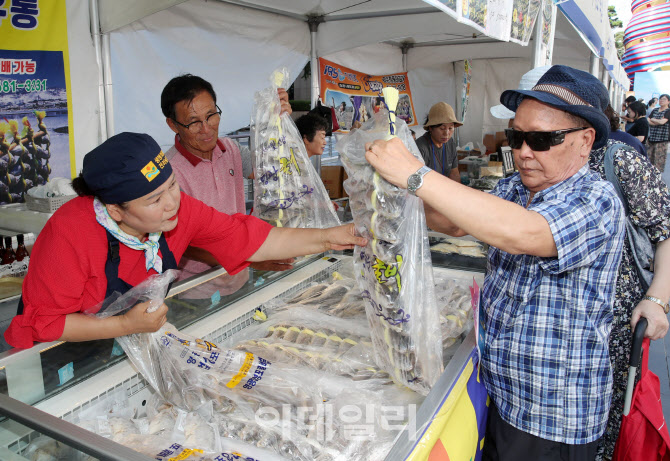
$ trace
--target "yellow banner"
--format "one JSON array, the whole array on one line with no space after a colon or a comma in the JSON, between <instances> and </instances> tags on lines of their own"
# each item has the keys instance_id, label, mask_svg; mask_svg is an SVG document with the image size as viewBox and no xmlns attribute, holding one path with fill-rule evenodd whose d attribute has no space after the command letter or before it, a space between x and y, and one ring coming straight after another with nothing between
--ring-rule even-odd
<instances>
[{"instance_id":1,"label":"yellow banner","mask_svg":"<svg viewBox=\"0 0 670 461\"><path fill-rule=\"evenodd\" d=\"M53 177L75 177L74 144L67 31L66 0L0 0L0 100L0 170L6 170L7 174L0 175L0 203L23 202L26 191L32 187L46 182Z\"/></svg>"}]
</instances>

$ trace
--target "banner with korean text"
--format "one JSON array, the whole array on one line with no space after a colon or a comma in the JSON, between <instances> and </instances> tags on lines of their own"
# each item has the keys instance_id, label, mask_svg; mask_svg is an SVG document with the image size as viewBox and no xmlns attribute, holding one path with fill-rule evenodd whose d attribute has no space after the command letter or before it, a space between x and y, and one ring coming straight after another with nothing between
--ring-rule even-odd
<instances>
[{"instance_id":1,"label":"banner with korean text","mask_svg":"<svg viewBox=\"0 0 670 461\"><path fill-rule=\"evenodd\" d=\"M323 104L334 108L338 123L341 131L349 131L354 123L358 122L362 124L369 120L372 114L379 111L383 105L382 88L392 86L399 90L399 100L395 114L410 126L417 125L407 73L400 73L374 76L359 72L319 57L320 83L320 96Z\"/></svg>"},{"instance_id":2,"label":"banner with korean text","mask_svg":"<svg viewBox=\"0 0 670 461\"><path fill-rule=\"evenodd\" d=\"M74 142L72 130L72 120L67 33L66 0L0 0L0 204L23 202L27 190L37 185L43 184L55 177L75 177Z\"/></svg>"},{"instance_id":3,"label":"banner with korean text","mask_svg":"<svg viewBox=\"0 0 670 461\"><path fill-rule=\"evenodd\" d=\"M429 423L418 431L418 438L410 454L404 461L453 461L457 460L480 461L482 457L482 452L490 402L489 398L479 373L477 349L473 349L454 383L436 409Z\"/></svg>"}]
</instances>

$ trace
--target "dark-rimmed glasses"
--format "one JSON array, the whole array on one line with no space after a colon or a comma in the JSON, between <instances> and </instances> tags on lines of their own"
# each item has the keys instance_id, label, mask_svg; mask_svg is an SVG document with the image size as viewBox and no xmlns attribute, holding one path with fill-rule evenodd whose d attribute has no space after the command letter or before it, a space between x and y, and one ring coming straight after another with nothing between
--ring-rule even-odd
<instances>
[{"instance_id":1,"label":"dark-rimmed glasses","mask_svg":"<svg viewBox=\"0 0 670 461\"><path fill-rule=\"evenodd\" d=\"M201 120L192 122L188 124L183 124L179 122L173 118L173 121L177 124L189 130L190 133L194 134L199 133L202 129L204 122L205 122L211 127L216 127L219 122L221 118L222 111L217 104L216 107L217 111L207 116L203 123Z\"/></svg>"},{"instance_id":2,"label":"dark-rimmed glasses","mask_svg":"<svg viewBox=\"0 0 670 461\"><path fill-rule=\"evenodd\" d=\"M531 150L536 151L547 151L553 146L559 145L564 142L566 134L586 129L590 127L574 127L574 128L552 131L523 131L512 129L505 129L505 134L510 147L513 149L520 149L525 141Z\"/></svg>"}]
</instances>

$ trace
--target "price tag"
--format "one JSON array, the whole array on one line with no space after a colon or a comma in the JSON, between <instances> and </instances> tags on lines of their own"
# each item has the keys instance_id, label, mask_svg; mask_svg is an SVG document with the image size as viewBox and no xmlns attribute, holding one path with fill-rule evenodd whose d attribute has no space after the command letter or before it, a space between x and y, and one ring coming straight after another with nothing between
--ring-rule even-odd
<instances>
[{"instance_id":1,"label":"price tag","mask_svg":"<svg viewBox=\"0 0 670 461\"><path fill-rule=\"evenodd\" d=\"M74 377L74 369L73 362L71 362L66 365L58 370L59 380L60 384L58 385L63 385Z\"/></svg>"},{"instance_id":2,"label":"price tag","mask_svg":"<svg viewBox=\"0 0 670 461\"><path fill-rule=\"evenodd\" d=\"M220 302L221 298L221 295L219 290L217 290L211 297L211 305L212 307L216 305Z\"/></svg>"}]
</instances>

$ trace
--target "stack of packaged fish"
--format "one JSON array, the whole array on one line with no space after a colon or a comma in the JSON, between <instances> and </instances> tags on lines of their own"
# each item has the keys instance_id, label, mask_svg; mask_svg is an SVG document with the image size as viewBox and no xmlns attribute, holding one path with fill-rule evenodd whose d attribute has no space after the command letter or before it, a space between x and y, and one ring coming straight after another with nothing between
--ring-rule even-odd
<instances>
[{"instance_id":1,"label":"stack of packaged fish","mask_svg":"<svg viewBox=\"0 0 670 461\"><path fill-rule=\"evenodd\" d=\"M254 215L277 227L323 228L336 226L340 223L323 184L310 161L302 137L288 113L280 114L281 107L277 89L282 87L287 88L290 82L286 68L273 72L270 87L256 93L251 123L254 158Z\"/></svg>"},{"instance_id":2,"label":"stack of packaged fish","mask_svg":"<svg viewBox=\"0 0 670 461\"><path fill-rule=\"evenodd\" d=\"M86 428L144 453L155 454L156 448L177 444L209 454L223 452L233 440L248 452L250 448L274 455L271 459L316 460L324 461L381 459L390 449L396 436L410 420L423 397L407 388L395 385L387 373L375 364L369 328L365 317L339 318L304 305L287 303L278 311L271 311L265 322L246 328L220 346L184 333L166 323L158 332L130 335L118 340L135 366L156 392L145 417L122 412L104 413L104 425L99 415L79 422ZM124 295L107 309L115 313L121 305L131 306L148 293L159 291L171 278L169 273L149 279ZM297 300L308 298L298 294Z\"/></svg>"},{"instance_id":3,"label":"stack of packaged fish","mask_svg":"<svg viewBox=\"0 0 670 461\"><path fill-rule=\"evenodd\" d=\"M356 248L354 258L357 279L364 298L378 365L392 376L395 381L425 395L435 383L442 371L442 356L439 314L434 291L432 267L422 202L406 191L391 184L379 176L365 159L365 143L398 136L415 156L421 157L406 125L401 119L396 121L392 111L381 111L359 129L342 138L336 145L349 177L343 184L349 196L354 222L358 231L370 241L366 247ZM397 101L397 90L385 88L385 101L392 109Z\"/></svg>"}]
</instances>

